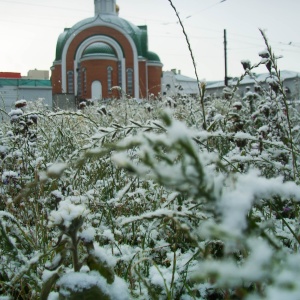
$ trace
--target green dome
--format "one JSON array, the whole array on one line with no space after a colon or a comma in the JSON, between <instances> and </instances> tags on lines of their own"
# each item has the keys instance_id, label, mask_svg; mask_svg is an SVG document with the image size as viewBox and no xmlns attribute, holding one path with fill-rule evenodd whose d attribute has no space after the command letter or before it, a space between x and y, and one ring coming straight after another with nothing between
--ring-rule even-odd
<instances>
[{"instance_id":1,"label":"green dome","mask_svg":"<svg viewBox=\"0 0 300 300\"><path fill-rule=\"evenodd\" d=\"M61 60L61 59L63 48L67 39L67 37L66 37L70 28L65 28L63 33L60 34L57 41L56 50L56 59L54 60L58 61L56 60Z\"/></svg>"},{"instance_id":2,"label":"green dome","mask_svg":"<svg viewBox=\"0 0 300 300\"><path fill-rule=\"evenodd\" d=\"M160 58L159 57L156 53L149 51L148 50L146 57L149 61L160 62Z\"/></svg>"},{"instance_id":3,"label":"green dome","mask_svg":"<svg viewBox=\"0 0 300 300\"><path fill-rule=\"evenodd\" d=\"M101 42L97 42L90 45L85 49L82 56L84 58L99 55L111 57L116 57L115 53L112 47L106 44Z\"/></svg>"},{"instance_id":4,"label":"green dome","mask_svg":"<svg viewBox=\"0 0 300 300\"><path fill-rule=\"evenodd\" d=\"M76 31L81 28L89 24L92 25L96 22L98 17L102 21L108 24L112 24L127 32L131 37L136 45L137 51L139 56L147 57L148 44L147 30L147 26L136 26L126 20L114 15L97 15L97 16L90 18L85 19L77 23L71 28L66 28L64 32L59 36L56 47L56 56L55 61L58 61L62 59L62 55L63 49L67 41L72 35ZM97 24L94 25L97 26Z\"/></svg>"}]
</instances>

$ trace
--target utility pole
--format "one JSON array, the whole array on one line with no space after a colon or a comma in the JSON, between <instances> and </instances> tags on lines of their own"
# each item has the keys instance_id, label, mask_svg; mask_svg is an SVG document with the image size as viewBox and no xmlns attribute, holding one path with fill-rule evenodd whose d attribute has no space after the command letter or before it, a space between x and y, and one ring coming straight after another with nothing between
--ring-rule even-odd
<instances>
[{"instance_id":1,"label":"utility pole","mask_svg":"<svg viewBox=\"0 0 300 300\"><path fill-rule=\"evenodd\" d=\"M226 29L224 29L224 54L225 66L225 70L224 85L227 86L228 86L228 82L227 69L227 40Z\"/></svg>"}]
</instances>

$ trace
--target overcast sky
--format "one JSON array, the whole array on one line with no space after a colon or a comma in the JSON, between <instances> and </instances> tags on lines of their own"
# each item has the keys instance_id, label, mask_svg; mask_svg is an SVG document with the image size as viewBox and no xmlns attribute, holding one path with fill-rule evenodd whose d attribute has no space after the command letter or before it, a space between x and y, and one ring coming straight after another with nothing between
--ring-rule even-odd
<instances>
[{"instance_id":1,"label":"overcast sky","mask_svg":"<svg viewBox=\"0 0 300 300\"><path fill-rule=\"evenodd\" d=\"M228 56L228 75L233 77L241 75L243 70L240 61L248 58L252 63L259 62L258 52L266 48L258 28L264 29L271 45L276 54L284 56L278 61L280 69L300 72L300 26L299 22L300 0L172 0L183 21L195 58L199 78L208 80L222 80L224 76L224 49L223 38L224 28L227 32ZM30 69L42 69L49 70L55 57L55 50L57 38L65 27L71 27L79 21L94 15L94 0L0 0L0 71L20 72L25 76ZM181 70L182 74L195 78L192 62L185 39L175 13L168 0L116 0L120 8L119 16L137 25L148 25L149 50L157 53L164 65L164 70L175 68ZM265 68L260 68L257 73L265 72Z\"/></svg>"}]
</instances>

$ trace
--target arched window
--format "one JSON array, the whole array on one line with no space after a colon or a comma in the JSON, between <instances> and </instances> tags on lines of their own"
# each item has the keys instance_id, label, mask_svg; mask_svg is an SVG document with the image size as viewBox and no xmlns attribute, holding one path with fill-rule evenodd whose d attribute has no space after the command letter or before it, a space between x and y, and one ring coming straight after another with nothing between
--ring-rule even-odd
<instances>
[{"instance_id":1,"label":"arched window","mask_svg":"<svg viewBox=\"0 0 300 300\"><path fill-rule=\"evenodd\" d=\"M79 62L76 70L77 72L77 90L78 96L81 96L82 94L82 75L80 63Z\"/></svg>"},{"instance_id":2,"label":"arched window","mask_svg":"<svg viewBox=\"0 0 300 300\"><path fill-rule=\"evenodd\" d=\"M82 68L82 75L83 85L82 83L83 87L83 91L85 95L87 91L86 76L86 68Z\"/></svg>"},{"instance_id":3,"label":"arched window","mask_svg":"<svg viewBox=\"0 0 300 300\"><path fill-rule=\"evenodd\" d=\"M87 92L87 75L86 68L82 68L83 86L84 94L88 93Z\"/></svg>"},{"instance_id":4,"label":"arched window","mask_svg":"<svg viewBox=\"0 0 300 300\"><path fill-rule=\"evenodd\" d=\"M122 68L121 61L118 61L118 84L121 88L122 86Z\"/></svg>"},{"instance_id":5,"label":"arched window","mask_svg":"<svg viewBox=\"0 0 300 300\"><path fill-rule=\"evenodd\" d=\"M110 66L108 66L107 69L107 81L108 93L109 93L113 92L111 91L112 85L112 74L113 68Z\"/></svg>"},{"instance_id":6,"label":"arched window","mask_svg":"<svg viewBox=\"0 0 300 300\"><path fill-rule=\"evenodd\" d=\"M68 71L67 74L67 92L71 94L74 93L74 72L72 71Z\"/></svg>"},{"instance_id":7,"label":"arched window","mask_svg":"<svg viewBox=\"0 0 300 300\"><path fill-rule=\"evenodd\" d=\"M127 91L128 95L134 96L133 95L133 69L129 68L128 68L126 72L127 72Z\"/></svg>"}]
</instances>

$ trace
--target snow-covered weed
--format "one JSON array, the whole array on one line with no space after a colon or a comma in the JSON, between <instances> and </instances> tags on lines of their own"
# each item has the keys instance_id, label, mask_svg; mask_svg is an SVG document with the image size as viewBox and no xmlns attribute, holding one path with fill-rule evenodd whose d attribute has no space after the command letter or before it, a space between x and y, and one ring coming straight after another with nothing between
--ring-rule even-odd
<instances>
[{"instance_id":1,"label":"snow-covered weed","mask_svg":"<svg viewBox=\"0 0 300 300\"><path fill-rule=\"evenodd\" d=\"M62 111L51 112L39 104L35 106L23 100L16 103L16 108L9 114L10 120L1 124L0 133L0 258L0 294L9 299L76 299L84 296L97 299L296 299L300 292L296 267L299 260L299 139L298 112L290 108L271 48L266 41L267 50L260 53L261 61L254 66L248 61L242 61L246 75L251 75L257 65L265 64L270 73L267 89L257 86L240 98L236 93L236 87L227 87L222 98L206 97L206 84L201 84L201 110L199 99L171 97L139 101L124 98L105 103L82 107L78 112Z\"/></svg>"}]
</instances>

